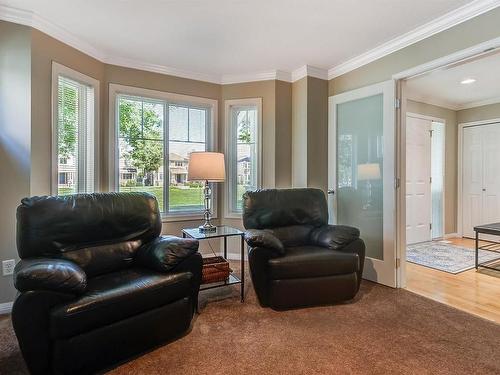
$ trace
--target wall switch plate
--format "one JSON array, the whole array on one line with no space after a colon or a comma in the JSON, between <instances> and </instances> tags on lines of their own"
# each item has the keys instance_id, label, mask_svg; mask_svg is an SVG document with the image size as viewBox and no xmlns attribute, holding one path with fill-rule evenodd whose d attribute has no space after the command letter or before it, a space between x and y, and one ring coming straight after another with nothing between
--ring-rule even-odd
<instances>
[{"instance_id":1,"label":"wall switch plate","mask_svg":"<svg viewBox=\"0 0 500 375\"><path fill-rule=\"evenodd\" d=\"M14 271L15 265L16 264L14 259L8 259L10 260L6 260L2 261L2 268L3 276L12 275Z\"/></svg>"}]
</instances>

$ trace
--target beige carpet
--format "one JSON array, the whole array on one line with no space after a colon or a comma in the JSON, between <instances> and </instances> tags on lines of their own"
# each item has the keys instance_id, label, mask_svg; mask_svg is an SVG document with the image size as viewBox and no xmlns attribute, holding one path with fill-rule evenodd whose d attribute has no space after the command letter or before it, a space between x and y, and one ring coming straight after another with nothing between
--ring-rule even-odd
<instances>
[{"instance_id":1,"label":"beige carpet","mask_svg":"<svg viewBox=\"0 0 500 375\"><path fill-rule=\"evenodd\" d=\"M365 281L355 302L341 305L277 312L259 307L253 289L249 285L246 303L240 304L237 288L204 292L201 296L201 314L195 318L191 332L179 340L148 353L111 371L111 374L349 374L500 374L500 326L403 290L395 290ZM26 370L19 353L8 317L0 320L0 374L25 374Z\"/></svg>"}]
</instances>

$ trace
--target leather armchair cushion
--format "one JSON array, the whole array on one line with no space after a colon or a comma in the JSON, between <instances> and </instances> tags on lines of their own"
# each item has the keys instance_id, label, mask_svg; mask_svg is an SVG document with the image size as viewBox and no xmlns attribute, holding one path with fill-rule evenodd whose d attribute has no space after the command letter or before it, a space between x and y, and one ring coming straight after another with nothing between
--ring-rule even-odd
<instances>
[{"instance_id":1,"label":"leather armchair cushion","mask_svg":"<svg viewBox=\"0 0 500 375\"><path fill-rule=\"evenodd\" d=\"M339 250L351 242L359 238L360 234L359 229L353 227L340 225L327 225L317 228L311 232L310 239L311 243L318 246L322 246L331 249L335 250Z\"/></svg>"},{"instance_id":2,"label":"leather armchair cushion","mask_svg":"<svg viewBox=\"0 0 500 375\"><path fill-rule=\"evenodd\" d=\"M309 225L294 225L290 226L278 227L270 229L264 229L274 234L283 244L286 247L305 245L309 243L310 234L314 227Z\"/></svg>"},{"instance_id":3,"label":"leather armchair cushion","mask_svg":"<svg viewBox=\"0 0 500 375\"><path fill-rule=\"evenodd\" d=\"M137 260L140 264L146 267L159 272L167 272L171 271L184 260L197 252L199 244L198 240L193 239L181 238L173 236L162 236L145 245L138 251Z\"/></svg>"},{"instance_id":4,"label":"leather armchair cushion","mask_svg":"<svg viewBox=\"0 0 500 375\"><path fill-rule=\"evenodd\" d=\"M16 266L14 272L14 284L17 290L21 292L36 290L43 290L54 291L63 293L80 294L85 291L87 284L87 277L84 271L76 264L67 260L44 258L33 258L20 261Z\"/></svg>"},{"instance_id":5,"label":"leather armchair cushion","mask_svg":"<svg viewBox=\"0 0 500 375\"><path fill-rule=\"evenodd\" d=\"M86 293L76 300L53 309L50 314L50 333L53 338L66 338L101 327L178 300L191 295L192 289L192 274L188 272L165 274L138 268L132 268L89 279ZM165 324L173 324L166 321Z\"/></svg>"},{"instance_id":6,"label":"leather armchair cushion","mask_svg":"<svg viewBox=\"0 0 500 375\"><path fill-rule=\"evenodd\" d=\"M250 247L261 247L270 249L274 251L279 254L284 254L284 247L282 243L274 234L269 231L263 230L258 230L252 229L245 232L245 240Z\"/></svg>"},{"instance_id":7,"label":"leather armchair cushion","mask_svg":"<svg viewBox=\"0 0 500 375\"><path fill-rule=\"evenodd\" d=\"M273 258L268 261L269 273L270 278L274 280L285 279L300 278L317 277L348 274L358 271L360 266L358 254L352 253L346 253L329 249L324 247L312 246L300 246L296 247L290 247L286 248L286 255L281 257Z\"/></svg>"},{"instance_id":8,"label":"leather armchair cushion","mask_svg":"<svg viewBox=\"0 0 500 375\"><path fill-rule=\"evenodd\" d=\"M95 246L90 246L63 252L60 257L64 259L70 260L82 267L89 278L102 274L115 271L132 266L135 254L142 244L142 240L135 240Z\"/></svg>"}]
</instances>

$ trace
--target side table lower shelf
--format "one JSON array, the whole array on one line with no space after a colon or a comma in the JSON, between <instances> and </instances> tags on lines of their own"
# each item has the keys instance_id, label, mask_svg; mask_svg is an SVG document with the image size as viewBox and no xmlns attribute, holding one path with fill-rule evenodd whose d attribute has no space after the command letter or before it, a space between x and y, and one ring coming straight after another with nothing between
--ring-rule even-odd
<instances>
[{"instance_id":1,"label":"side table lower shelf","mask_svg":"<svg viewBox=\"0 0 500 375\"><path fill-rule=\"evenodd\" d=\"M231 273L228 279L224 281L215 282L206 284L202 284L200 287L200 290L207 290L216 288L224 286L228 286L237 284L241 284L243 282L237 276Z\"/></svg>"}]
</instances>

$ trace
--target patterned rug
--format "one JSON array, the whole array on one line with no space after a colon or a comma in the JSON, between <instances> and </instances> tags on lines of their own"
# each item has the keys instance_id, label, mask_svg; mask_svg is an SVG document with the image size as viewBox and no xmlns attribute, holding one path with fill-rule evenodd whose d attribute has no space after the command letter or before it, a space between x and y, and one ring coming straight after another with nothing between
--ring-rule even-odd
<instances>
[{"instance_id":1,"label":"patterned rug","mask_svg":"<svg viewBox=\"0 0 500 375\"><path fill-rule=\"evenodd\" d=\"M450 273L455 274L471 269L475 267L475 250L438 241L434 241L415 244L407 246L407 261L417 264L436 269ZM500 254L484 250L479 250L479 263L485 262L500 258Z\"/></svg>"}]
</instances>

